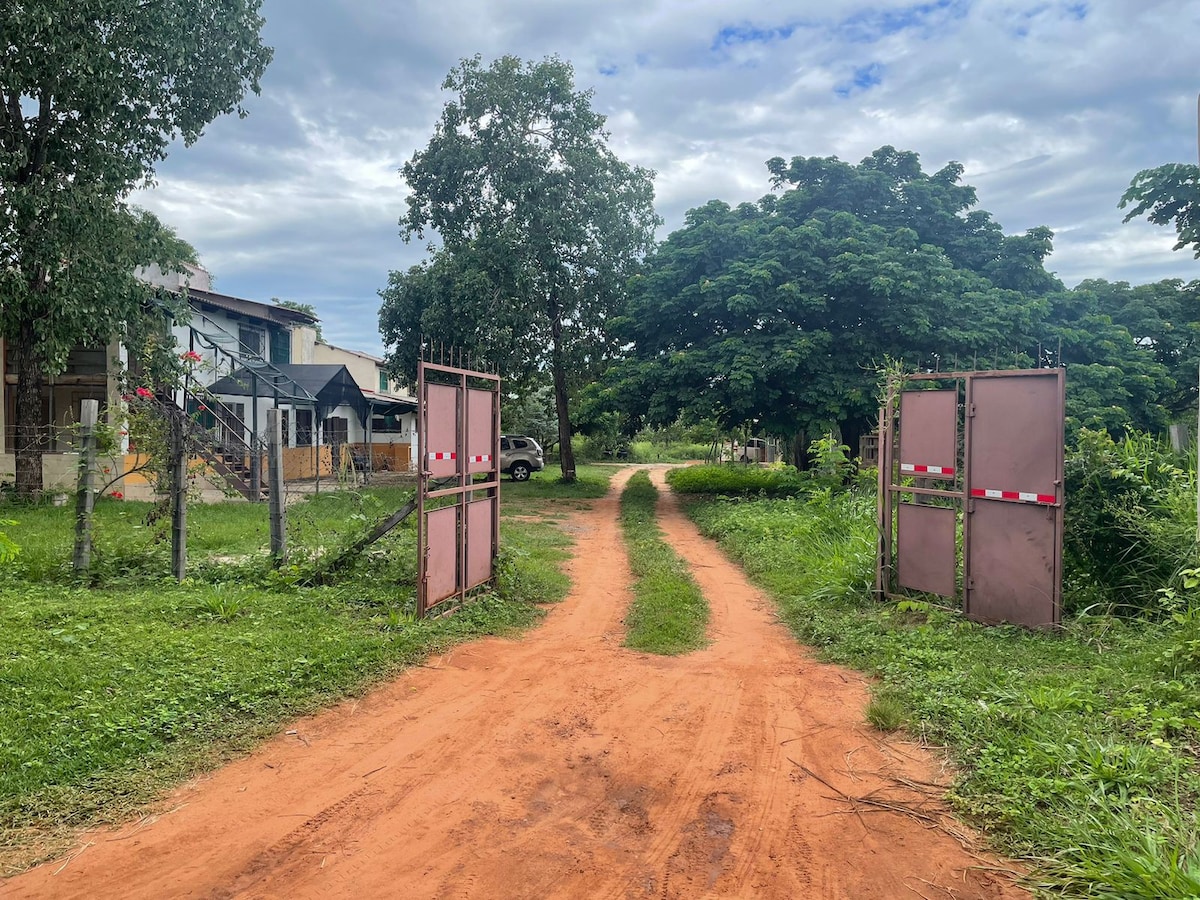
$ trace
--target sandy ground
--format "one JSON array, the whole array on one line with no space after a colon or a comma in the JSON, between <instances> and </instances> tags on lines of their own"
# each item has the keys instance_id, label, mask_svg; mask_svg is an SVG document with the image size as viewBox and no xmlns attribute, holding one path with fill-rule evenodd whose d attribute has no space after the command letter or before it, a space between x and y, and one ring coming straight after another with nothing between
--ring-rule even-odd
<instances>
[{"instance_id":1,"label":"sandy ground","mask_svg":"<svg viewBox=\"0 0 1200 900\"><path fill-rule=\"evenodd\" d=\"M971 837L935 800L944 777L935 758L910 742L882 737L863 722L867 685L858 673L814 662L773 618L769 604L664 495L659 513L670 540L691 564L712 605L709 648L680 658L653 657L621 648L630 577L615 515L624 470L607 497L569 521L577 537L572 594L534 631L517 640L491 639L465 645L358 700L297 722L254 754L176 792L157 815L117 830L85 834L73 855L0 884L4 898L293 898L698 898L1024 898L1006 873L1012 867L974 851Z\"/></svg>"}]
</instances>

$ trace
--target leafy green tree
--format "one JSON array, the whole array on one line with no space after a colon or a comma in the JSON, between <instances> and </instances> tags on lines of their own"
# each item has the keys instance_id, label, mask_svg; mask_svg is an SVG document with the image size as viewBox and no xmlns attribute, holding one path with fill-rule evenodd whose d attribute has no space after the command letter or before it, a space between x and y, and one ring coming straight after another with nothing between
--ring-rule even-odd
<instances>
[{"instance_id":1,"label":"leafy green tree","mask_svg":"<svg viewBox=\"0 0 1200 900\"><path fill-rule=\"evenodd\" d=\"M524 435L534 438L547 451L552 450L557 441L557 420L553 390L551 384L543 383L520 391L514 394L506 392L502 406L502 428L505 433Z\"/></svg>"},{"instance_id":2,"label":"leafy green tree","mask_svg":"<svg viewBox=\"0 0 1200 900\"><path fill-rule=\"evenodd\" d=\"M1147 431L1161 431L1170 420L1169 400L1176 388L1170 369L1156 358L1153 348L1122 322L1125 312L1112 304L1122 293L1110 291L1106 281L1086 281L1073 290L1059 292L1048 297L1049 309L1039 331L1047 363L1061 361L1067 370L1067 433L1073 440L1082 428L1104 430L1118 437L1131 427Z\"/></svg>"},{"instance_id":3,"label":"leafy green tree","mask_svg":"<svg viewBox=\"0 0 1200 900\"><path fill-rule=\"evenodd\" d=\"M633 345L632 357L613 374L614 405L638 411L648 423L669 423L682 412L692 419L715 418L726 430L750 422L757 431L787 436L823 431L836 422L851 446L877 413L874 368L888 357L931 366L938 355L945 363L1036 344L1035 330L1048 308L1047 294L1062 286L1040 266L1049 248L1050 232L1038 228L1019 238L1005 238L987 213L969 209L976 202L973 190L957 183L962 169L954 163L931 176L922 173L916 155L883 147L856 167L831 158L768 162L777 187L794 185L783 193L733 208L717 200L689 213L684 224L647 261L645 274L635 279L630 304L619 323L621 336Z\"/></svg>"},{"instance_id":4,"label":"leafy green tree","mask_svg":"<svg viewBox=\"0 0 1200 900\"><path fill-rule=\"evenodd\" d=\"M627 279L650 248L659 219L653 209L653 172L621 162L608 147L604 117L591 109L592 92L575 90L572 66L554 56L533 64L506 55L485 68L479 57L463 60L448 76L442 88L458 95L446 103L429 145L402 168L411 189L401 227L406 240L432 229L441 239L443 249L424 265L391 276L382 296L381 329L390 345L393 370L409 374L415 367L423 336L504 365L517 364L521 375L548 370L553 384L563 480L575 480L569 407L571 393L605 360L613 348L605 323L623 301Z\"/></svg>"},{"instance_id":5,"label":"leafy green tree","mask_svg":"<svg viewBox=\"0 0 1200 900\"><path fill-rule=\"evenodd\" d=\"M0 34L0 200L0 331L20 377L16 400L16 481L18 493L29 496L41 489L41 455L36 437L44 379L62 370L71 347L82 342L102 342L127 331L149 309L148 290L133 279L135 269L152 261L170 269L182 262L178 250L154 218L130 209L123 202L133 188L147 183L173 139L193 143L216 115L236 111L247 88L256 91L272 52L260 43L260 0L92 0L68 4L57 0L23 0L5 5Z\"/></svg>"},{"instance_id":6,"label":"leafy green tree","mask_svg":"<svg viewBox=\"0 0 1200 900\"><path fill-rule=\"evenodd\" d=\"M1114 325L1124 328L1137 349L1138 362L1113 359L1113 364L1128 368L1132 375L1151 361L1161 368L1146 372L1155 377L1156 403L1161 409L1161 418L1175 420L1195 409L1197 394L1197 368L1200 363L1200 281L1185 283L1178 279L1167 279L1144 285L1132 286L1125 282L1111 283L1101 279L1089 279L1076 286L1074 293L1088 293L1095 313L1108 316ZM1157 430L1153 415L1138 416L1135 411L1130 423L1140 430ZM1104 348L1098 348L1097 357L1104 356ZM1121 353L1127 356L1132 354L1122 346Z\"/></svg>"},{"instance_id":7,"label":"leafy green tree","mask_svg":"<svg viewBox=\"0 0 1200 900\"><path fill-rule=\"evenodd\" d=\"M1191 247L1196 258L1200 258L1200 166L1185 164L1170 164L1137 172L1119 203L1119 208L1133 207L1123 220L1127 222L1143 215L1151 222L1157 225L1174 224L1179 239L1173 250Z\"/></svg>"}]
</instances>

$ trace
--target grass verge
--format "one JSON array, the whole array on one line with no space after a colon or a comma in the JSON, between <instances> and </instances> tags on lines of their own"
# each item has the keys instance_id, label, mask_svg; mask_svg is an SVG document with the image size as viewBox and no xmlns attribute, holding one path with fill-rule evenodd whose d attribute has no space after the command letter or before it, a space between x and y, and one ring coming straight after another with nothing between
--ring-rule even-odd
<instances>
[{"instance_id":1,"label":"grass verge","mask_svg":"<svg viewBox=\"0 0 1200 900\"><path fill-rule=\"evenodd\" d=\"M301 588L295 583L316 557L349 540L406 498L405 491L386 490L323 494L289 507L289 540L296 561L282 573L266 565L267 513L265 506L237 503L194 507L190 512L190 578L181 585L171 579L162 522L149 504L103 500L97 505L97 563L88 581L78 581L70 570L72 510L50 507L6 508L3 517L19 521L8 530L22 551L0 570L0 874L8 875L63 850L75 828L122 821L169 786L247 749L290 719L355 694L408 665L461 641L523 629L542 617L538 604L562 599L570 584L561 569L570 541L562 531L544 522L503 520L498 587L451 617L420 622L412 617L416 562L415 522L412 518L369 551L333 585Z\"/></svg>"},{"instance_id":2,"label":"grass verge","mask_svg":"<svg viewBox=\"0 0 1200 900\"><path fill-rule=\"evenodd\" d=\"M656 522L657 489L650 483L648 474L643 471L635 474L626 485L620 500L620 516L634 578L634 596L626 621L628 630L625 645L634 649L666 655L677 655L704 646L709 609L706 600L690 574L687 566L664 541Z\"/></svg>"},{"instance_id":3,"label":"grass verge","mask_svg":"<svg viewBox=\"0 0 1200 900\"><path fill-rule=\"evenodd\" d=\"M1033 861L1032 885L1055 895L1114 898L1192 898L1200 896L1200 836L1195 826L1200 786L1200 667L1190 649L1200 648L1200 604L1193 598L1190 614L1165 622L1076 617L1058 634L977 626L953 612L918 602L883 604L870 600L875 548L873 497L821 492L800 500L694 501L687 508L705 533L714 537L777 600L782 617L800 640L819 649L824 659L860 668L882 680L870 715L884 728L904 723L920 737L947 747L959 771L950 799L1004 851Z\"/></svg>"}]
</instances>

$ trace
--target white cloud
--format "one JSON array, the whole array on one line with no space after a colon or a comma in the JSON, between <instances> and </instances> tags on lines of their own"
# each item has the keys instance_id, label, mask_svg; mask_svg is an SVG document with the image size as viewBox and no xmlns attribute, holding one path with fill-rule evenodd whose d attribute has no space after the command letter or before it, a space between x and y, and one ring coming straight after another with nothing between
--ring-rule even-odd
<instances>
[{"instance_id":1,"label":"white cloud","mask_svg":"<svg viewBox=\"0 0 1200 900\"><path fill-rule=\"evenodd\" d=\"M958 0L863 2L619 0L598 4L544 0L422 0L404 4L363 4L352 0L265 1L266 37L277 53L247 120L220 120L192 150L178 151L161 166L158 187L138 197L196 245L223 290L259 299L277 295L313 303L338 341L378 352L374 315L387 271L417 262L423 248L401 243L397 226L406 191L397 169L426 143L443 101L439 84L462 56L511 53L533 60L554 52L575 64L577 86L595 88L595 106L608 115L612 147L624 160L657 170L657 200L668 230L681 226L686 210L715 198L734 203L759 198L769 187L764 161L773 156L836 156L856 162L884 143L919 153L927 171L958 159L980 200L1010 234L1045 223L1059 232L1049 266L1070 284L1089 276L1137 282L1200 275L1190 253L1172 253L1173 233L1141 223L1122 224L1117 202L1136 170L1196 158L1194 47L1181 36L1198 33L1200 4L1107 0Z\"/></svg>"}]
</instances>

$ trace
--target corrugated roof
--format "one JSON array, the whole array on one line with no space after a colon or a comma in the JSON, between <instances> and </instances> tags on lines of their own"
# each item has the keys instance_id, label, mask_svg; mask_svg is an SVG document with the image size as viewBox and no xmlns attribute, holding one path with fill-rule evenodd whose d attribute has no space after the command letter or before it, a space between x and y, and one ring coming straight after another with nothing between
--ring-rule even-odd
<instances>
[{"instance_id":1,"label":"corrugated roof","mask_svg":"<svg viewBox=\"0 0 1200 900\"><path fill-rule=\"evenodd\" d=\"M318 320L315 316L275 304L263 303L197 289L189 288L189 296L192 301L249 317L282 325L300 324L305 325L315 324Z\"/></svg>"}]
</instances>

